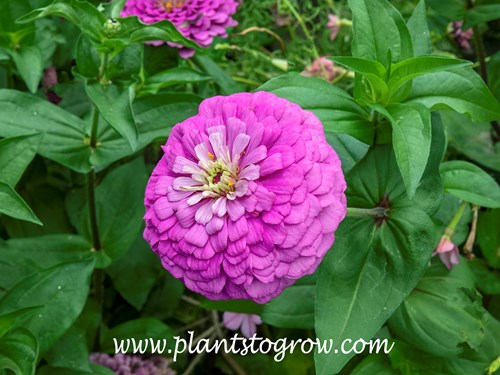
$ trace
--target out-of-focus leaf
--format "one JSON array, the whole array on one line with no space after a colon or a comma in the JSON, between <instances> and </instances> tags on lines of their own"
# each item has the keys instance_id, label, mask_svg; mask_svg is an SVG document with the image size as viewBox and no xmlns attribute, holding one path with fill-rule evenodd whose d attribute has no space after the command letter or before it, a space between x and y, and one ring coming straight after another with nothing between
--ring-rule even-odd
<instances>
[{"instance_id":1,"label":"out-of-focus leaf","mask_svg":"<svg viewBox=\"0 0 500 375\"><path fill-rule=\"evenodd\" d=\"M0 180L10 186L15 186L21 177L27 167L33 159L36 154L41 138L39 135L32 135L30 136L24 136L8 138L0 140Z\"/></svg>"},{"instance_id":2,"label":"out-of-focus leaf","mask_svg":"<svg viewBox=\"0 0 500 375\"><path fill-rule=\"evenodd\" d=\"M16 375L34 375L37 361L38 351L38 344L36 339L32 333L25 329L19 328L0 338L0 370L9 370Z\"/></svg>"},{"instance_id":3,"label":"out-of-focus leaf","mask_svg":"<svg viewBox=\"0 0 500 375\"><path fill-rule=\"evenodd\" d=\"M18 193L12 188L8 185L0 181L0 214L4 214L10 216L14 218L31 222L39 225L43 225L42 223Z\"/></svg>"},{"instance_id":4,"label":"out-of-focus leaf","mask_svg":"<svg viewBox=\"0 0 500 375\"><path fill-rule=\"evenodd\" d=\"M15 65L20 75L31 93L36 93L43 74L43 60L41 50L36 46L22 46L21 48L11 51L11 55Z\"/></svg>"},{"instance_id":5,"label":"out-of-focus leaf","mask_svg":"<svg viewBox=\"0 0 500 375\"><path fill-rule=\"evenodd\" d=\"M409 31L413 42L414 50L414 55L418 56L431 54L432 50L432 45L430 37L430 33L428 24L427 20L425 0L421 0L417 5L414 10L411 16L408 20L407 25Z\"/></svg>"}]
</instances>

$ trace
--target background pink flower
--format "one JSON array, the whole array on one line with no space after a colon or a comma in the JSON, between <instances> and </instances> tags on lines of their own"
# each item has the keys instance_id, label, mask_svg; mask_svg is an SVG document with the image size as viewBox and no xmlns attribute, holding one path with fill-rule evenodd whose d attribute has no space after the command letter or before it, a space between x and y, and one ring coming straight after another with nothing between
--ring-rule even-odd
<instances>
[{"instance_id":1,"label":"background pink flower","mask_svg":"<svg viewBox=\"0 0 500 375\"><path fill-rule=\"evenodd\" d=\"M239 329L241 330L241 332L245 337L250 338L257 332L257 325L263 324L260 316L253 314L246 314L230 312L224 312L223 316L223 320L224 326L228 329L235 331Z\"/></svg>"},{"instance_id":2,"label":"background pink flower","mask_svg":"<svg viewBox=\"0 0 500 375\"><path fill-rule=\"evenodd\" d=\"M164 155L154 170L147 185L145 201L146 208L144 237L162 260L163 265L173 276L182 280L188 288L211 299L251 299L262 304L280 294L282 290L304 275L313 273L334 241L334 232L346 213L345 181L337 155L326 141L322 125L315 115L286 100L266 92L236 94L226 97L213 97L202 102L197 115L175 126L163 150Z\"/></svg>"},{"instance_id":3,"label":"background pink flower","mask_svg":"<svg viewBox=\"0 0 500 375\"><path fill-rule=\"evenodd\" d=\"M341 69L335 67L334 62L329 60L324 56L314 60L313 63L305 68L301 75L311 77L319 77L324 79L330 82L334 80L335 76L336 78L339 73L341 73Z\"/></svg>"},{"instance_id":4,"label":"background pink flower","mask_svg":"<svg viewBox=\"0 0 500 375\"><path fill-rule=\"evenodd\" d=\"M447 235L443 235L436 249L433 254L433 256L438 254L441 260L450 271L453 266L459 264L459 252L458 248L451 240Z\"/></svg>"},{"instance_id":5,"label":"background pink flower","mask_svg":"<svg viewBox=\"0 0 500 375\"><path fill-rule=\"evenodd\" d=\"M127 0L124 8L121 14L122 17L137 16L146 24L150 24L165 20L171 21L179 30L183 35L199 44L201 47L209 47L215 36L227 37L226 28L236 26L237 22L231 16L235 14L239 4L234 0ZM193 50L174 43L167 44L180 48L180 55L184 58L188 58L195 54ZM156 44L162 44L161 41Z\"/></svg>"}]
</instances>

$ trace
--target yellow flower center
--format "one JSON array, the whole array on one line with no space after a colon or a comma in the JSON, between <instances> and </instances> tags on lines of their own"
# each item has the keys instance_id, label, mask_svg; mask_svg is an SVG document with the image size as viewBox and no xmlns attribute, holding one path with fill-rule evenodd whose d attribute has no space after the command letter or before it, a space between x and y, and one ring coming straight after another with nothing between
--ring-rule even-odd
<instances>
[{"instance_id":1,"label":"yellow flower center","mask_svg":"<svg viewBox=\"0 0 500 375\"><path fill-rule=\"evenodd\" d=\"M183 6L186 2L185 0L166 0L163 5L165 10L168 12L172 11L175 8L179 8Z\"/></svg>"}]
</instances>

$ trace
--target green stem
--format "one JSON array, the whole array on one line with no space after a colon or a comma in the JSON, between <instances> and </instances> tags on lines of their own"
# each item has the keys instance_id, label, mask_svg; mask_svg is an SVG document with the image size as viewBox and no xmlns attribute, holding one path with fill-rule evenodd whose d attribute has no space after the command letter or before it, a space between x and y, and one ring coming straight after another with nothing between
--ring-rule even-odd
<instances>
[{"instance_id":1,"label":"green stem","mask_svg":"<svg viewBox=\"0 0 500 375\"><path fill-rule=\"evenodd\" d=\"M101 58L101 65L99 71L100 82L102 85L106 85L110 83L109 82L107 78L107 73L109 62L109 53L105 53Z\"/></svg>"},{"instance_id":2,"label":"green stem","mask_svg":"<svg viewBox=\"0 0 500 375\"><path fill-rule=\"evenodd\" d=\"M388 213L388 209L383 207L377 207L368 209L362 208L358 208L348 207L347 210L347 216L352 217L367 217L380 218L387 217Z\"/></svg>"},{"instance_id":3,"label":"green stem","mask_svg":"<svg viewBox=\"0 0 500 375\"><path fill-rule=\"evenodd\" d=\"M450 237L454 234L456 226L457 226L468 204L467 202L462 202L454 216L445 231L445 235L446 235Z\"/></svg>"}]
</instances>

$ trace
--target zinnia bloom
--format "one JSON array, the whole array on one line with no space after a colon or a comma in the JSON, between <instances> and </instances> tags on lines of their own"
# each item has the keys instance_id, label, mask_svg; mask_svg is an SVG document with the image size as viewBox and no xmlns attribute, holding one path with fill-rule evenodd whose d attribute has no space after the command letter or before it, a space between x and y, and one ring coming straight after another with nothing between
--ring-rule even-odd
<instances>
[{"instance_id":1,"label":"zinnia bloom","mask_svg":"<svg viewBox=\"0 0 500 375\"><path fill-rule=\"evenodd\" d=\"M338 156L326 141L322 125L315 115L286 100L266 92L236 94L226 97L213 97L202 102L198 114L175 126L163 150L164 154L152 173L146 189L145 204L146 208L144 237L161 258L163 266L175 277L182 280L188 288L211 299L251 299L259 303L265 303L304 275L313 273L334 241L334 232L346 213L345 181Z\"/></svg>"},{"instance_id":2,"label":"zinnia bloom","mask_svg":"<svg viewBox=\"0 0 500 375\"><path fill-rule=\"evenodd\" d=\"M102 353L92 353L90 357L91 362L97 364L104 366L115 372L118 375L174 375L177 373L168 367L169 361L163 357L155 356L147 359L137 355L126 355L119 353L112 356Z\"/></svg>"},{"instance_id":3,"label":"zinnia bloom","mask_svg":"<svg viewBox=\"0 0 500 375\"><path fill-rule=\"evenodd\" d=\"M450 270L451 270L453 266L459 264L459 252L458 248L451 240L447 235L443 235L436 249L433 254L434 257L438 253L443 264Z\"/></svg>"},{"instance_id":4,"label":"zinnia bloom","mask_svg":"<svg viewBox=\"0 0 500 375\"><path fill-rule=\"evenodd\" d=\"M239 329L241 330L241 332L245 337L250 338L257 332L257 325L263 324L260 316L253 314L248 314L229 312L224 312L223 316L223 320L224 326L228 329L235 331Z\"/></svg>"},{"instance_id":5,"label":"zinnia bloom","mask_svg":"<svg viewBox=\"0 0 500 375\"><path fill-rule=\"evenodd\" d=\"M184 36L194 41L203 47L208 47L213 42L214 36L227 37L226 28L236 26L237 22L232 17L238 7L238 2L234 0L127 0L121 15L122 17L137 16L146 24L152 24L164 20L168 20L172 22ZM169 42L169 45L180 48L180 55L184 58L189 58L194 54L194 50Z\"/></svg>"}]
</instances>

